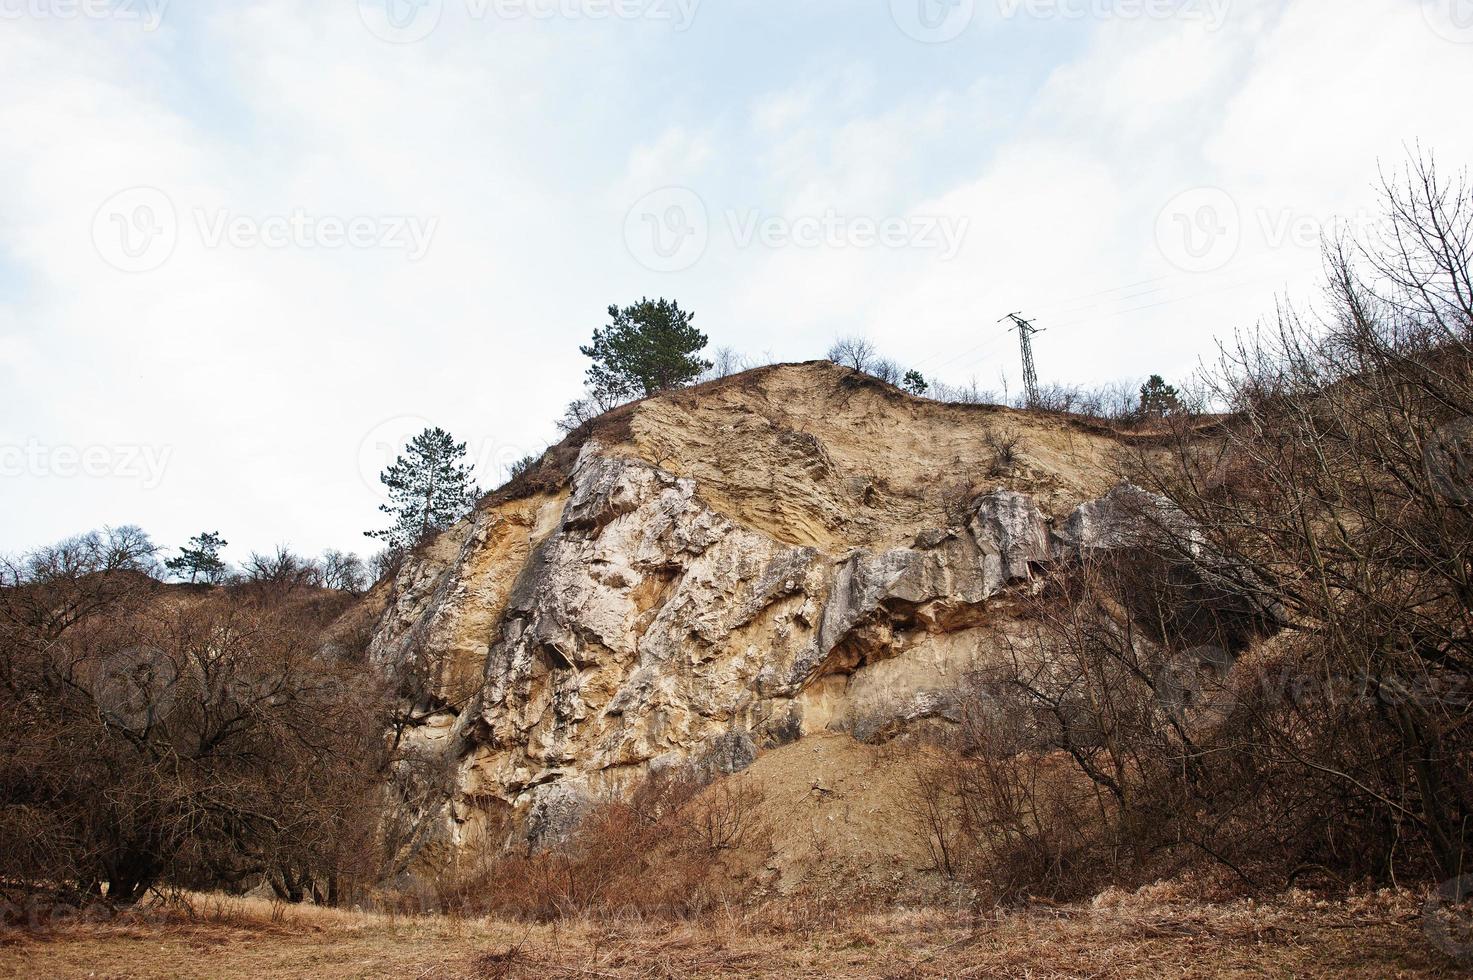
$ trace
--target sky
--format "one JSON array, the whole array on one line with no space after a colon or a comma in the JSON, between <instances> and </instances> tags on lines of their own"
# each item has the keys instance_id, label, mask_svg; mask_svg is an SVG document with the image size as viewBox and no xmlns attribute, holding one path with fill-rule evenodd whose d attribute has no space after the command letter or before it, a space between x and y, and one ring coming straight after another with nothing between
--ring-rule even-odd
<instances>
[{"instance_id":1,"label":"sky","mask_svg":"<svg viewBox=\"0 0 1473 980\"><path fill-rule=\"evenodd\" d=\"M499 485L510 462L558 440L554 422L581 387L585 344L611 304L664 295L693 310L712 343L760 361L820 358L837 335L866 336L893 359L948 382L1018 387L1017 341L997 319L1017 310L1034 319L1040 379L1069 385L1190 374L1220 338L1253 325L1283 301L1317 301L1322 231L1367 229L1378 213L1378 173L1396 171L1418 144L1452 169L1473 160L1473 0L50 0L0 0L0 551L16 552L105 524L137 523L169 547L204 529L223 532L232 561L269 548L375 550L362 531L383 525L377 476L412 432L435 423L467 442L483 488Z\"/></svg>"}]
</instances>

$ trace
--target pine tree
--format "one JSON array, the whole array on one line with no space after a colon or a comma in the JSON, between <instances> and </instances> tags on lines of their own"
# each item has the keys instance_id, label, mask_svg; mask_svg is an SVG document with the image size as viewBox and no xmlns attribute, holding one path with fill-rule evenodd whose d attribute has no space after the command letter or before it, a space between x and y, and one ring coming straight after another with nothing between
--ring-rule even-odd
<instances>
[{"instance_id":1,"label":"pine tree","mask_svg":"<svg viewBox=\"0 0 1473 980\"><path fill-rule=\"evenodd\" d=\"M929 384L919 370L911 369L905 373L902 383L902 387L913 395L922 396L929 388Z\"/></svg>"},{"instance_id":2,"label":"pine tree","mask_svg":"<svg viewBox=\"0 0 1473 980\"><path fill-rule=\"evenodd\" d=\"M220 582L225 576L226 564L219 556L219 551L229 544L218 532L204 532L190 539L186 545L180 548L180 555L176 558L166 560L165 565L168 570L182 577L187 571L190 583L195 583L202 575L206 582L214 584Z\"/></svg>"},{"instance_id":3,"label":"pine tree","mask_svg":"<svg viewBox=\"0 0 1473 980\"><path fill-rule=\"evenodd\" d=\"M595 330L592 345L580 347L581 352L595 361L586 374L594 391L620 401L633 397L644 397L692 382L713 365L696 355L708 344L708 337L693 326L694 313L682 311L675 301L645 299L638 304L622 309L611 305L607 310L612 322L602 329Z\"/></svg>"},{"instance_id":4,"label":"pine tree","mask_svg":"<svg viewBox=\"0 0 1473 980\"><path fill-rule=\"evenodd\" d=\"M380 505L379 510L394 517L394 524L386 530L366 531L364 535L382 540L393 550L412 547L426 538L447 528L467 513L479 495L470 466L464 462L467 444L455 442L449 433L436 427L426 429L410 441L405 451L380 476L388 491L390 503Z\"/></svg>"},{"instance_id":5,"label":"pine tree","mask_svg":"<svg viewBox=\"0 0 1473 980\"><path fill-rule=\"evenodd\" d=\"M1143 416L1160 418L1175 413L1180 407L1179 393L1175 387L1167 384L1160 375L1151 375L1147 382L1140 388L1140 410Z\"/></svg>"}]
</instances>

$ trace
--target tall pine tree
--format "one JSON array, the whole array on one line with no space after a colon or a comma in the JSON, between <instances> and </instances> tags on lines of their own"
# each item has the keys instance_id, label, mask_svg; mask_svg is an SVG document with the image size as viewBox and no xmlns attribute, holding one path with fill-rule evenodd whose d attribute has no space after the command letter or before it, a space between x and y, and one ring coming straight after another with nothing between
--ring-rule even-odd
<instances>
[{"instance_id":1,"label":"tall pine tree","mask_svg":"<svg viewBox=\"0 0 1473 980\"><path fill-rule=\"evenodd\" d=\"M449 433L436 427L426 429L410 441L405 450L380 476L388 491L390 503L380 505L379 509L394 518L393 526L383 530L365 532L366 536L379 539L395 550L413 547L424 539L449 527L473 506L479 494L469 465L464 462L466 443L456 443Z\"/></svg>"},{"instance_id":2,"label":"tall pine tree","mask_svg":"<svg viewBox=\"0 0 1473 980\"><path fill-rule=\"evenodd\" d=\"M645 299L635 305L621 309L612 305L607 309L612 323L595 331L592 344L579 349L595 362L587 371L589 384L594 391L616 402L633 397L644 397L692 382L712 365L698 356L708 343L708 337L693 326L694 313L682 311L675 301Z\"/></svg>"}]
</instances>

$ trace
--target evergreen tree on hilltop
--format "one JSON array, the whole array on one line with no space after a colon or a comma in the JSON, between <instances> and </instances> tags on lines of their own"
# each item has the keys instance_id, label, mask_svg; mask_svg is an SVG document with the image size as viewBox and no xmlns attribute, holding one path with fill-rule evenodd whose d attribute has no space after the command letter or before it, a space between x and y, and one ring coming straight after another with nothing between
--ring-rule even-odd
<instances>
[{"instance_id":1,"label":"evergreen tree on hilltop","mask_svg":"<svg viewBox=\"0 0 1473 980\"><path fill-rule=\"evenodd\" d=\"M918 397L924 395L930 386L920 371L912 369L905 373L901 386L905 390Z\"/></svg>"},{"instance_id":2,"label":"evergreen tree on hilltop","mask_svg":"<svg viewBox=\"0 0 1473 980\"><path fill-rule=\"evenodd\" d=\"M612 323L594 332L592 345L579 347L594 362L586 374L593 391L611 396L615 402L649 395L691 383L713 365L698 356L708 343L708 337L693 326L694 313L682 311L675 301L645 299L634 305L622 309L612 305L607 309Z\"/></svg>"},{"instance_id":3,"label":"evergreen tree on hilltop","mask_svg":"<svg viewBox=\"0 0 1473 980\"><path fill-rule=\"evenodd\" d=\"M224 579L227 567L219 552L229 544L218 531L214 532L203 532L190 539L186 545L180 548L180 556L165 561L165 568L181 577L187 573L192 584L202 577L207 583L216 584Z\"/></svg>"},{"instance_id":4,"label":"evergreen tree on hilltop","mask_svg":"<svg viewBox=\"0 0 1473 980\"><path fill-rule=\"evenodd\" d=\"M426 429L410 441L405 450L380 476L388 491L390 503L380 505L379 510L393 517L395 523L389 529L365 532L366 536L383 540L392 550L412 547L429 536L447 528L467 513L479 495L470 466L464 462L466 443L456 443L449 433L435 426Z\"/></svg>"},{"instance_id":5,"label":"evergreen tree on hilltop","mask_svg":"<svg viewBox=\"0 0 1473 980\"><path fill-rule=\"evenodd\" d=\"M1176 388L1166 383L1160 375L1151 375L1147 382L1140 388L1140 412L1147 417L1161 418L1174 413L1180 409L1179 393Z\"/></svg>"}]
</instances>

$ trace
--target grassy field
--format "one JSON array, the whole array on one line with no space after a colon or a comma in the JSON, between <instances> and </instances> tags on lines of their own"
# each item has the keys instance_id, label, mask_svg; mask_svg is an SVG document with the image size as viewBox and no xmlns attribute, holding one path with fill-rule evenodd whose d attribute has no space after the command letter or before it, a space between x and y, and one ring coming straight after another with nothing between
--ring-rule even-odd
<instances>
[{"instance_id":1,"label":"grassy field","mask_svg":"<svg viewBox=\"0 0 1473 980\"><path fill-rule=\"evenodd\" d=\"M1326 901L1293 892L1269 904L1245 900L1217 905L1148 893L1107 894L1091 904L978 917L933 909L876 913L852 912L835 903L797 902L708 917L698 922L579 920L537 925L435 916L406 917L275 904L249 899L195 898L191 908L154 909L103 923L72 923L0 932L0 977L392 977L396 978L545 977L683 978L688 977L1362 977L1463 976L1473 961L1455 959L1428 939L1420 899L1407 893L1379 892L1348 900Z\"/></svg>"}]
</instances>

